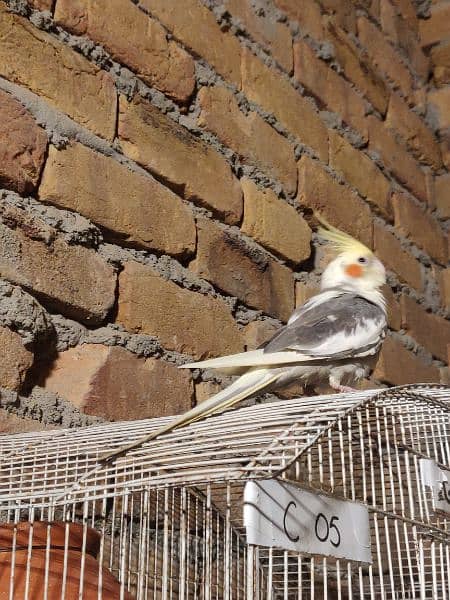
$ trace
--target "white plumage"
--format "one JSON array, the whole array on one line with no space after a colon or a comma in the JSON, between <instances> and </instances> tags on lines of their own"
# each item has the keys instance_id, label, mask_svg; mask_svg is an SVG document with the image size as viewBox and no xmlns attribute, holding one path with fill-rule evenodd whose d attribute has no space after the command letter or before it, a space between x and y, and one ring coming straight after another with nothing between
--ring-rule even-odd
<instances>
[{"instance_id":1,"label":"white plumage","mask_svg":"<svg viewBox=\"0 0 450 600\"><path fill-rule=\"evenodd\" d=\"M385 283L385 270L381 263L367 247L351 237L319 219L327 228L319 228L320 235L334 246L337 255L324 271L321 282L321 291L293 313L288 322L261 349L184 365L180 368L201 368L216 369L239 376L232 384L209 399L174 420L138 443L119 450L104 460L110 460L135 446L176 428L223 410L246 398L253 396L263 391L270 391L297 380L305 384L329 383L334 389L342 391L348 389L342 382L355 381L369 374L371 363L379 351L386 329L386 317L385 300L379 288Z\"/></svg>"}]
</instances>

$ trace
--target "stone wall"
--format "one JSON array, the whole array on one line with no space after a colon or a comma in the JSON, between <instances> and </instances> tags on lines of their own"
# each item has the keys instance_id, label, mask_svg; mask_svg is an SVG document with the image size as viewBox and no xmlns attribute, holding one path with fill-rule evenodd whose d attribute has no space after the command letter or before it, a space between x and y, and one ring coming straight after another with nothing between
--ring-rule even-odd
<instances>
[{"instance_id":1,"label":"stone wall","mask_svg":"<svg viewBox=\"0 0 450 600\"><path fill-rule=\"evenodd\" d=\"M254 348L286 321L291 311L316 291L327 256L310 227L313 208L373 248L389 269L389 334L370 385L425 381L448 382L450 279L448 259L450 123L450 2L393 0L0 0L0 337L2 344L0 430L13 431L87 424L102 419L135 419L183 412L218 389L223 380L208 372L189 373L176 369L182 362Z\"/></svg>"}]
</instances>

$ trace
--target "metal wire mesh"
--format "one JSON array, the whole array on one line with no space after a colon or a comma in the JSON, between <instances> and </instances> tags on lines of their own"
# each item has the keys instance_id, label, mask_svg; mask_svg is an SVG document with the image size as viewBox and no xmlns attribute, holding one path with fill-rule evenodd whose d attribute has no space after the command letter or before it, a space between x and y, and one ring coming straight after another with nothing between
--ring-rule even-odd
<instances>
[{"instance_id":1,"label":"metal wire mesh","mask_svg":"<svg viewBox=\"0 0 450 600\"><path fill-rule=\"evenodd\" d=\"M420 459L432 459L440 469L450 469L450 389L424 385L350 394L302 398L238 409L198 422L140 446L110 464L102 464L100 457L158 428L166 419L96 425L88 428L0 437L0 583L0 598L108 598L228 600L273 599L450 599L450 564L449 515L437 509L431 489L422 483ZM275 477L307 489L366 504L370 512L371 564L247 544L243 519L243 487L248 480Z\"/></svg>"}]
</instances>

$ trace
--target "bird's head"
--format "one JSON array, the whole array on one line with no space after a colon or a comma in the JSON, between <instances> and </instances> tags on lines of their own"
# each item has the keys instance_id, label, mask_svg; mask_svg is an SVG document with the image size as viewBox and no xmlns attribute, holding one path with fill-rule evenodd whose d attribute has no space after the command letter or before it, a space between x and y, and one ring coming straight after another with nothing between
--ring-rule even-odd
<instances>
[{"instance_id":1,"label":"bird's head","mask_svg":"<svg viewBox=\"0 0 450 600\"><path fill-rule=\"evenodd\" d=\"M360 291L370 292L376 290L386 283L386 273L383 265L370 249L354 238L329 224L322 218L316 215L323 226L318 229L318 233L322 238L331 243L337 255L328 265L322 274L321 286L322 290L334 287L345 287Z\"/></svg>"}]
</instances>

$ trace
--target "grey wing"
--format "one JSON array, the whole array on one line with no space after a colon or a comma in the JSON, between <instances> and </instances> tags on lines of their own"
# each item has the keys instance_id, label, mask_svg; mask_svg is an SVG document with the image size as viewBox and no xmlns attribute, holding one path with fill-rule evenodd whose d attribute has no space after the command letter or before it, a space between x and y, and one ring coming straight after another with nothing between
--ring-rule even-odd
<instances>
[{"instance_id":1,"label":"grey wing","mask_svg":"<svg viewBox=\"0 0 450 600\"><path fill-rule=\"evenodd\" d=\"M311 357L340 359L355 356L366 356L376 353L385 335L386 325L386 317L383 309L364 298L355 294L343 292L300 312L264 346L264 353L269 353L290 350L294 350Z\"/></svg>"}]
</instances>

